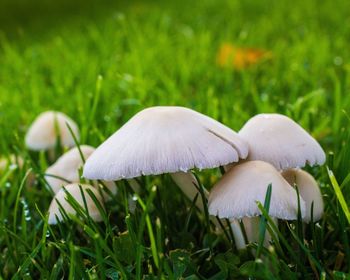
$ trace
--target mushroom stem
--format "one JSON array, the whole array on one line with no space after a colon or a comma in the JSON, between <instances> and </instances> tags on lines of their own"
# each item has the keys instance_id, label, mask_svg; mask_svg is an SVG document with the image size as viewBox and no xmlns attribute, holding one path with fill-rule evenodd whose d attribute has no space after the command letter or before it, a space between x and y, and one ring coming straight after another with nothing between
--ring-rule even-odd
<instances>
[{"instance_id":1,"label":"mushroom stem","mask_svg":"<svg viewBox=\"0 0 350 280\"><path fill-rule=\"evenodd\" d=\"M233 233L236 247L239 250L244 249L246 246L246 244L244 236L239 223L238 220L234 219L230 219L231 228Z\"/></svg>"},{"instance_id":2,"label":"mushroom stem","mask_svg":"<svg viewBox=\"0 0 350 280\"><path fill-rule=\"evenodd\" d=\"M47 153L48 155L48 159L50 162L50 164L55 161L56 157L56 153L54 148L50 148L52 149L48 149Z\"/></svg>"},{"instance_id":3,"label":"mushroom stem","mask_svg":"<svg viewBox=\"0 0 350 280\"><path fill-rule=\"evenodd\" d=\"M198 185L197 179L195 177L191 172L177 172L175 173L170 173L170 177L171 176L173 180L186 196L187 196L192 202L197 195L198 195L196 202L196 207L197 205L198 209L204 212L204 208L202 199L200 196L200 194L195 186L196 185ZM205 196L208 197L209 193L205 190Z\"/></svg>"},{"instance_id":4,"label":"mushroom stem","mask_svg":"<svg viewBox=\"0 0 350 280\"><path fill-rule=\"evenodd\" d=\"M141 188L141 187L137 180L135 179L129 179L127 180L131 188L136 194L140 194ZM129 196L128 201L129 209L130 213L134 214L135 212L136 207L137 203L138 202L133 199L133 196Z\"/></svg>"},{"instance_id":5,"label":"mushroom stem","mask_svg":"<svg viewBox=\"0 0 350 280\"><path fill-rule=\"evenodd\" d=\"M259 228L260 218L261 217L258 216L254 217L246 217L242 219L244 226L247 238L249 243L258 242L259 242ZM268 246L271 239L271 236L267 229L266 229L264 242L264 246ZM278 221L276 218L271 218L276 225Z\"/></svg>"},{"instance_id":6,"label":"mushroom stem","mask_svg":"<svg viewBox=\"0 0 350 280\"><path fill-rule=\"evenodd\" d=\"M132 190L137 194L139 194L141 189L141 187L137 180L135 179L129 179L127 180Z\"/></svg>"}]
</instances>

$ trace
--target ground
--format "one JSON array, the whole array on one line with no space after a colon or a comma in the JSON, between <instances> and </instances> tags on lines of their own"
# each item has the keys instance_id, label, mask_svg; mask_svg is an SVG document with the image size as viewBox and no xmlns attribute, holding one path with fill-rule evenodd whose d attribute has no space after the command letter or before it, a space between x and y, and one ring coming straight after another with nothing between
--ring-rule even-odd
<instances>
[{"instance_id":1,"label":"ground","mask_svg":"<svg viewBox=\"0 0 350 280\"><path fill-rule=\"evenodd\" d=\"M182 1L167 3L152 1L89 1L61 2L6 0L0 3L0 157L15 153L26 158L24 168L0 174L0 278L51 278L137 279L144 278L230 279L250 276L263 279L328 278L343 279L350 276L349 223L347 219L349 199L350 149L349 85L350 71L350 3L346 1ZM327 155L327 165L307 169L319 182L325 203L325 214L318 223L305 225L305 231L300 231L300 223L281 223L280 230L284 238L273 248L263 251L261 259L255 259L253 250L238 252L228 236L216 233L206 226L205 216L191 208L191 202L186 200L167 175L144 178L141 198L146 204L146 211L139 203L135 214L130 214L125 206L127 187L124 183L116 198L106 206L108 219L100 225L86 220L48 227L44 218L52 197L43 182L42 175L48 162L47 155L28 152L24 145L24 136L30 124L39 113L46 110L62 111L76 120L81 130L81 143L97 146L142 108L157 105L179 105L188 107L213 117L237 131L253 115L263 112L275 112L285 114L297 121L319 141ZM222 65L217 54L224 45L254 52L260 50L268 54L264 59L258 59L241 67L234 64ZM221 176L219 170L196 171L204 186L210 189ZM28 169L35 177L31 184L24 180ZM156 193L151 189L156 184Z\"/></svg>"}]
</instances>

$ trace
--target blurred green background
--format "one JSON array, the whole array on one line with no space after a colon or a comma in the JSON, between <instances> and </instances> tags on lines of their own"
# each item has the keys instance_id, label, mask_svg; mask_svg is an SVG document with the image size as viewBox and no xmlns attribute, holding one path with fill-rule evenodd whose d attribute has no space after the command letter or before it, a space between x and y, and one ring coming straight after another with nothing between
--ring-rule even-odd
<instances>
[{"instance_id":1,"label":"blurred green background","mask_svg":"<svg viewBox=\"0 0 350 280\"><path fill-rule=\"evenodd\" d=\"M102 128L102 135L108 135L142 107L157 105L179 105L188 106L219 119L237 129L254 113L275 111L291 115L305 126L315 123L310 129L317 135L328 135L330 129L340 130L343 114L341 110L348 107L350 99L346 93L349 88L349 54L350 22L348 1L222 1L179 1L168 3L153 1L38 1L5 1L0 4L0 94L1 98L0 109L1 138L12 139L14 131L18 129L20 136L36 115L43 110L52 109L63 111L83 125L88 117L95 90L97 77L101 75L103 79L95 128ZM260 48L270 51L274 55L270 61L239 71L217 67L216 56L220 45L229 42L238 46Z\"/></svg>"}]
</instances>

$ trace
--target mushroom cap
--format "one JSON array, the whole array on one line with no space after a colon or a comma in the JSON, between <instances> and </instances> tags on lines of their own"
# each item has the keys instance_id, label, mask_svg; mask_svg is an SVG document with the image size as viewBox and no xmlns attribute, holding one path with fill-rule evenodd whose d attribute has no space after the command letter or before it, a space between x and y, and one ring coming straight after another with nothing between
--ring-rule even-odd
<instances>
[{"instance_id":1,"label":"mushroom cap","mask_svg":"<svg viewBox=\"0 0 350 280\"><path fill-rule=\"evenodd\" d=\"M181 107L166 106L162 107L153 107L143 110L137 114L96 149L84 166L84 177L91 179L116 180L137 177L143 175L156 175L164 173L185 172L194 168L204 169L218 167L247 157L248 151L248 145L231 129L209 117L187 108Z\"/></svg>"},{"instance_id":2,"label":"mushroom cap","mask_svg":"<svg viewBox=\"0 0 350 280\"><path fill-rule=\"evenodd\" d=\"M283 172L282 175L292 186L297 185L300 195L305 202L306 209L305 213L304 222L311 222L311 213L312 201L314 205L313 210L313 221L317 221L321 219L323 213L324 205L322 195L320 189L316 180L310 174L305 171L298 169L290 169Z\"/></svg>"},{"instance_id":3,"label":"mushroom cap","mask_svg":"<svg viewBox=\"0 0 350 280\"><path fill-rule=\"evenodd\" d=\"M248 160L262 160L270 163L280 170L304 167L307 163L311 165L322 165L325 161L326 157L324 152L319 143L298 124L286 116L278 114L259 114L250 119L239 132L239 135L249 143L249 153Z\"/></svg>"},{"instance_id":4,"label":"mushroom cap","mask_svg":"<svg viewBox=\"0 0 350 280\"><path fill-rule=\"evenodd\" d=\"M272 191L270 203L269 214L272 217L288 220L292 220L297 219L297 212L298 208L297 193L271 164L260 161L249 161L235 166L227 172L215 186L210 193L209 198L209 213L220 218L235 218L240 219L244 217L250 217L262 215L256 203L257 200L264 204L267 189L270 184L272 185ZM305 203L300 197L300 204L302 215L305 211Z\"/></svg>"},{"instance_id":5,"label":"mushroom cap","mask_svg":"<svg viewBox=\"0 0 350 280\"><path fill-rule=\"evenodd\" d=\"M74 183L80 183L79 171L79 167L80 169L84 164L79 151L78 146L70 150L64 154L52 165L45 171L45 178L47 182L50 186L54 193L56 193L60 190L63 185L67 185L69 182ZM81 145L80 148L85 160L95 151L95 148L87 145ZM64 178L65 180L58 178L59 177ZM51 175L57 176L57 177L49 176Z\"/></svg>"},{"instance_id":6,"label":"mushroom cap","mask_svg":"<svg viewBox=\"0 0 350 280\"><path fill-rule=\"evenodd\" d=\"M71 194L76 201L84 208L84 202L83 197L80 190L79 185L81 186L85 199L88 211L91 218L95 221L101 221L102 217L98 209L93 200L87 191L89 189L91 190L101 204L103 206L102 198L97 190L93 187L89 185L84 185L74 183L76 184L70 184L65 187L66 191ZM52 201L49 208L48 213L49 211L49 215L48 224L57 224L57 219L62 222L63 218L60 210L59 205L57 201L62 205L67 214L75 214L76 212L66 199L67 195L63 187L55 196Z\"/></svg>"},{"instance_id":7,"label":"mushroom cap","mask_svg":"<svg viewBox=\"0 0 350 280\"><path fill-rule=\"evenodd\" d=\"M28 148L35 151L44 150L48 150L55 147L57 138L58 137L57 132L59 132L60 141L62 146L67 147L73 147L75 144L73 137L68 129L67 124L70 126L73 132L77 139L79 139L79 130L76 123L70 118L66 115L60 112L51 111L47 111L40 114L34 121L30 127L25 137L25 143Z\"/></svg>"}]
</instances>

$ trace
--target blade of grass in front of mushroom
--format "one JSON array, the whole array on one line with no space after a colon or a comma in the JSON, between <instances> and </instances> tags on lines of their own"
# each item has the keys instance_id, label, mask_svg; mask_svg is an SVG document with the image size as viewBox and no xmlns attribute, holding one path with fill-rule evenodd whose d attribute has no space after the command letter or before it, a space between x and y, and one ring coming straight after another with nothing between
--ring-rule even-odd
<instances>
[{"instance_id":1,"label":"blade of grass in front of mushroom","mask_svg":"<svg viewBox=\"0 0 350 280\"><path fill-rule=\"evenodd\" d=\"M76 147L77 147L77 148L79 152L80 157L84 165L85 163L85 159L84 155L81 150L79 141L78 140L71 127L68 122L65 122L65 124L67 127L72 137Z\"/></svg>"},{"instance_id":2,"label":"blade of grass in front of mushroom","mask_svg":"<svg viewBox=\"0 0 350 280\"><path fill-rule=\"evenodd\" d=\"M72 195L69 191L68 192L64 186L63 188L64 190L66 195L65 199L70 205L74 210L75 212L74 214L68 212L67 214L70 219L72 219L73 216L78 216L83 219L88 221L90 226L92 224L92 220L89 214L88 207L86 201L85 196L81 187L79 184L80 194L82 197L83 201L83 205L80 205L80 204Z\"/></svg>"},{"instance_id":3,"label":"blade of grass in front of mushroom","mask_svg":"<svg viewBox=\"0 0 350 280\"><path fill-rule=\"evenodd\" d=\"M72 183L71 181L67 180L67 179L57 175L45 173L42 173L38 175L41 177L39 178L43 180L45 184L52 192L53 193L54 193L50 185L45 178L46 176L49 177L55 178L63 181L67 183L68 184Z\"/></svg>"},{"instance_id":4,"label":"blade of grass in front of mushroom","mask_svg":"<svg viewBox=\"0 0 350 280\"><path fill-rule=\"evenodd\" d=\"M192 215L194 212L196 208L196 202L199 196L199 194L198 192L191 203L190 210L189 208L188 214L185 220L184 232L187 232L189 228L190 218L191 220Z\"/></svg>"},{"instance_id":5,"label":"blade of grass in front of mushroom","mask_svg":"<svg viewBox=\"0 0 350 280\"><path fill-rule=\"evenodd\" d=\"M109 228L110 226L106 212L104 208L100 202L97 198L95 194L89 189L86 190L86 191L89 196L90 196L93 201L93 202L98 209L98 210L102 217L106 227ZM86 198L85 201L84 203L86 203ZM87 205L86 206L87 208Z\"/></svg>"},{"instance_id":6,"label":"blade of grass in front of mushroom","mask_svg":"<svg viewBox=\"0 0 350 280\"><path fill-rule=\"evenodd\" d=\"M201 196L202 201L204 210L206 225L207 227L207 231L210 231L210 222L208 209L207 198L205 194L206 189L205 188L201 182L201 181L198 176L197 176L195 172L192 172L192 173L195 177L198 184L197 186L194 182L194 187L196 187L199 192Z\"/></svg>"},{"instance_id":7,"label":"blade of grass in front of mushroom","mask_svg":"<svg viewBox=\"0 0 350 280\"><path fill-rule=\"evenodd\" d=\"M265 237L266 231L266 225L268 221L267 220L264 216L262 216L260 217L259 228L259 239L257 251L256 255L256 259L260 258L260 256L262 249L264 246ZM267 189L264 202L264 208L268 214L269 211L271 198L272 192L272 186L270 183L269 185L267 188Z\"/></svg>"},{"instance_id":8,"label":"blade of grass in front of mushroom","mask_svg":"<svg viewBox=\"0 0 350 280\"><path fill-rule=\"evenodd\" d=\"M49 150L48 153L50 162L54 161L59 155L63 153L63 147L61 141L61 136L60 127L58 123L57 115L55 113L54 116L54 127L56 138L54 150L53 149L54 154L52 156L52 151Z\"/></svg>"},{"instance_id":9,"label":"blade of grass in front of mushroom","mask_svg":"<svg viewBox=\"0 0 350 280\"><path fill-rule=\"evenodd\" d=\"M231 243L232 247L235 247L233 246L234 242L234 237L232 232L232 228L230 235L227 231L227 230L221 220L221 219L216 216L215 218L228 241L229 242ZM230 228L230 223L228 219L225 219L225 221L227 225L227 226L230 230L231 226Z\"/></svg>"}]
</instances>

